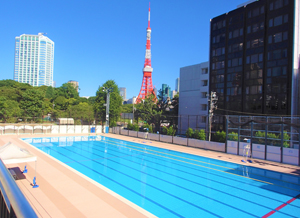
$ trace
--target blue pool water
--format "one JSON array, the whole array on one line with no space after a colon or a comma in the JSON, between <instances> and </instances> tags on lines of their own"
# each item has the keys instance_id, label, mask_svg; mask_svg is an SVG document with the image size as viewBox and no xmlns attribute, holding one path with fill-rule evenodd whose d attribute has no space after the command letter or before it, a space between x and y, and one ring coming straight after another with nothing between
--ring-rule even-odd
<instances>
[{"instance_id":1,"label":"blue pool water","mask_svg":"<svg viewBox=\"0 0 300 218\"><path fill-rule=\"evenodd\" d=\"M266 217L300 217L300 177L251 167L251 163L246 166L212 159L173 151L150 146L151 142L136 143L100 136L82 136L78 137L59 137L22 139L94 180L155 215L159 217Z\"/></svg>"}]
</instances>

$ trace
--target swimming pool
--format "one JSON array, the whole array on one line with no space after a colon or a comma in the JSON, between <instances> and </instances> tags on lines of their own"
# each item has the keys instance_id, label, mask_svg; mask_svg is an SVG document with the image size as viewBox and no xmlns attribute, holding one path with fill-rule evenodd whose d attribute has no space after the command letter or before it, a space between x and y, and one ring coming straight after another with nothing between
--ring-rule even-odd
<instances>
[{"instance_id":1,"label":"swimming pool","mask_svg":"<svg viewBox=\"0 0 300 218\"><path fill-rule=\"evenodd\" d=\"M81 137L61 137L22 139L27 142L108 188L155 215L159 217L266 217L300 217L300 177L212 159L149 146L150 142L144 143L136 143L100 136L83 136Z\"/></svg>"}]
</instances>

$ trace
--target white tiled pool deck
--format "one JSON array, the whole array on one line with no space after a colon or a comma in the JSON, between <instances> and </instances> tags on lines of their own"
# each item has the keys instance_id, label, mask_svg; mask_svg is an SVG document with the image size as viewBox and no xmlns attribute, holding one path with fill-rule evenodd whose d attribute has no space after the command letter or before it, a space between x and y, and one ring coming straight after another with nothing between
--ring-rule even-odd
<instances>
[{"instance_id":1,"label":"white tiled pool deck","mask_svg":"<svg viewBox=\"0 0 300 218\"><path fill-rule=\"evenodd\" d=\"M4 135L0 136L0 146L10 142L27 149L38 157L37 162L27 162L28 174L23 174L20 172L24 169L25 163L7 165L8 168L13 168L17 174L19 179L15 180L25 196L33 207L39 217L76 217L117 217L115 218L128 217L132 218L139 217L156 217L120 196L102 186L78 172L19 139L20 138L65 136L75 136L79 134L49 135L44 134L34 135ZM105 136L124 140L144 143L149 145L163 148L207 157L241 164L241 156L231 155L223 153L199 149L190 147L145 140L126 136L111 134L105 134ZM251 166L300 176L300 167L291 165L261 160L257 159L253 159ZM40 188L32 188L33 176L36 176L36 182ZM81 134L79 135L97 135L95 134Z\"/></svg>"}]
</instances>

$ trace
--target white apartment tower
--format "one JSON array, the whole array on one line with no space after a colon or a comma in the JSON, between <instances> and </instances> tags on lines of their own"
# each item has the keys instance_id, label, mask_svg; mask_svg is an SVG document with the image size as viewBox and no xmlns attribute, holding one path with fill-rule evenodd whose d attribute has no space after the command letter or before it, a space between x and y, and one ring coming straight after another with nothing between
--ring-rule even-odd
<instances>
[{"instance_id":1,"label":"white apartment tower","mask_svg":"<svg viewBox=\"0 0 300 218\"><path fill-rule=\"evenodd\" d=\"M123 99L124 102L126 99L126 88L124 87L120 87L120 94Z\"/></svg>"},{"instance_id":2,"label":"white apartment tower","mask_svg":"<svg viewBox=\"0 0 300 218\"><path fill-rule=\"evenodd\" d=\"M24 34L15 38L15 57L14 76L14 80L23 83L27 83L33 86L40 86L44 85L49 86L53 86L53 77L54 55L54 42L47 37L42 34L44 33L39 33L38 35Z\"/></svg>"}]
</instances>

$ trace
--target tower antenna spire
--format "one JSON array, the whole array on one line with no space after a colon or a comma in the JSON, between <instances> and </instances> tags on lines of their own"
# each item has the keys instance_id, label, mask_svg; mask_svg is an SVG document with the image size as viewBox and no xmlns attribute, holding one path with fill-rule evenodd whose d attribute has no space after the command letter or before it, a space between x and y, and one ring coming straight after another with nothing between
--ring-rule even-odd
<instances>
[{"instance_id":1,"label":"tower antenna spire","mask_svg":"<svg viewBox=\"0 0 300 218\"><path fill-rule=\"evenodd\" d=\"M142 100L150 94L154 94L155 95L152 83L152 73L153 69L151 66L151 37L150 18L150 1L149 3L148 20L147 35L146 52L145 57L145 61L143 71L143 76L142 85L140 91L140 92L136 101L136 103L140 103L141 101Z\"/></svg>"},{"instance_id":2,"label":"tower antenna spire","mask_svg":"<svg viewBox=\"0 0 300 218\"><path fill-rule=\"evenodd\" d=\"M149 1L149 6L148 19L148 28L150 28L150 3Z\"/></svg>"}]
</instances>

